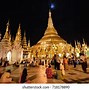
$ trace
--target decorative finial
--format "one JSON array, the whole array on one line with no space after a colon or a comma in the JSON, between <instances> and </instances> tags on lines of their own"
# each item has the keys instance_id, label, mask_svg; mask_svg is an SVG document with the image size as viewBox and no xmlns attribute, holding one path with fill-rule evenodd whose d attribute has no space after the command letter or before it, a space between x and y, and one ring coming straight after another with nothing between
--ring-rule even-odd
<instances>
[{"instance_id":1,"label":"decorative finial","mask_svg":"<svg viewBox=\"0 0 89 90\"><path fill-rule=\"evenodd\" d=\"M21 26L21 25L19 22L19 30Z\"/></svg>"},{"instance_id":2,"label":"decorative finial","mask_svg":"<svg viewBox=\"0 0 89 90\"><path fill-rule=\"evenodd\" d=\"M7 33L9 30L9 19L6 25L7 26L6 29Z\"/></svg>"},{"instance_id":3,"label":"decorative finial","mask_svg":"<svg viewBox=\"0 0 89 90\"><path fill-rule=\"evenodd\" d=\"M49 9L49 17L51 17L51 11Z\"/></svg>"},{"instance_id":4,"label":"decorative finial","mask_svg":"<svg viewBox=\"0 0 89 90\"><path fill-rule=\"evenodd\" d=\"M24 36L26 36L26 31L24 31Z\"/></svg>"},{"instance_id":5,"label":"decorative finial","mask_svg":"<svg viewBox=\"0 0 89 90\"><path fill-rule=\"evenodd\" d=\"M85 41L83 37L83 44L85 44Z\"/></svg>"},{"instance_id":6,"label":"decorative finial","mask_svg":"<svg viewBox=\"0 0 89 90\"><path fill-rule=\"evenodd\" d=\"M6 25L9 26L9 19Z\"/></svg>"},{"instance_id":7,"label":"decorative finial","mask_svg":"<svg viewBox=\"0 0 89 90\"><path fill-rule=\"evenodd\" d=\"M49 28L53 27L52 17L51 16L51 12L49 10L49 16L48 23L48 27L51 27Z\"/></svg>"}]
</instances>

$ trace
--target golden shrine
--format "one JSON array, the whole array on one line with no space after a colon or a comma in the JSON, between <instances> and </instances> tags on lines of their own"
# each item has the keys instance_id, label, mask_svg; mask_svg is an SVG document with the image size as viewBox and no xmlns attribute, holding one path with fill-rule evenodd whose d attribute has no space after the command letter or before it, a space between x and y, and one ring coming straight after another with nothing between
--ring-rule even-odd
<instances>
[{"instance_id":1,"label":"golden shrine","mask_svg":"<svg viewBox=\"0 0 89 90\"><path fill-rule=\"evenodd\" d=\"M40 58L48 56L50 58L52 58L54 54L60 54L58 55L63 56L63 54L68 53L69 53L71 48L73 47L69 44L63 39L59 36L53 25L52 19L51 16L51 12L49 12L48 25L48 26L45 32L43 37L37 42L37 44L31 47L31 52L30 53L31 55L29 56L34 57L40 57Z\"/></svg>"},{"instance_id":2,"label":"golden shrine","mask_svg":"<svg viewBox=\"0 0 89 90\"><path fill-rule=\"evenodd\" d=\"M21 27L20 23L16 34L16 35L15 39L11 38L11 36L9 28L9 21L7 24L6 31L3 38L1 40L1 33L0 36L0 60L2 57L3 61L7 56L7 60L8 60L10 64L12 64L18 61L20 62L24 59L28 58L28 54L30 50L30 46L29 41L27 46L26 35L24 32L24 36L22 41L21 34Z\"/></svg>"},{"instance_id":3,"label":"golden shrine","mask_svg":"<svg viewBox=\"0 0 89 90\"><path fill-rule=\"evenodd\" d=\"M11 38L11 34L9 28L9 21L6 26L6 31L2 39L1 36L1 32L0 35L0 59L3 58L3 59L7 57L7 58L10 64L11 63L15 63L15 62L24 60L35 57L37 58L41 58L45 57L47 58L51 58L55 55L53 54L58 54L61 58L65 53L67 57L73 53L75 52L76 56L79 56L79 53L84 52L89 58L89 49L85 43L84 39L83 42L82 47L81 44L79 42L75 43L75 48L70 44L69 44L63 39L59 36L56 30L53 25L51 14L51 12L49 12L48 25L43 37L38 41L36 45L30 46L30 39L27 44L26 35L25 31L24 34L23 39L22 40L21 30L21 26L19 23L19 27L18 27L15 39Z\"/></svg>"}]
</instances>

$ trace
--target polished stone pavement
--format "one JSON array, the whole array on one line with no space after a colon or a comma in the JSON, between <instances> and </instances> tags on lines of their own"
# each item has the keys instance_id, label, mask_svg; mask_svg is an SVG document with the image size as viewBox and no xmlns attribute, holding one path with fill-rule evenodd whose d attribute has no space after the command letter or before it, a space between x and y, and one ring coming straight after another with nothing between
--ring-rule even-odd
<instances>
[{"instance_id":1,"label":"polished stone pavement","mask_svg":"<svg viewBox=\"0 0 89 90\"><path fill-rule=\"evenodd\" d=\"M40 83L41 84L50 83L48 84L52 83L56 83L54 84L58 83L62 84L60 83L89 83L89 68L87 68L87 73L84 73L82 70L81 65L77 65L76 69L75 67L74 69L73 65L69 65L69 69L66 71L66 75L62 78L59 79L59 80L52 78L54 79L47 79L45 73L45 66L39 65L41 66L36 67L32 67L28 66L27 69L28 72L28 76L27 76L30 81L31 84L39 84ZM20 65L22 66L15 68L17 67L13 68L12 67L12 71L11 75L13 79L15 82L16 83L18 83L19 78L22 70L23 70L24 66ZM1 66L2 70L3 70L3 69ZM54 69L53 70L54 72Z\"/></svg>"}]
</instances>

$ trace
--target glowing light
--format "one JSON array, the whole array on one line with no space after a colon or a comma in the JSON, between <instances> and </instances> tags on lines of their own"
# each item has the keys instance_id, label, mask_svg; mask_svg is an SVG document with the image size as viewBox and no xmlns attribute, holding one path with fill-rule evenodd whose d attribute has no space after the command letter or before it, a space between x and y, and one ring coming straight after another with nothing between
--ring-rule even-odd
<instances>
[{"instance_id":1,"label":"glowing light","mask_svg":"<svg viewBox=\"0 0 89 90\"><path fill-rule=\"evenodd\" d=\"M52 9L56 8L55 7L54 3L51 3L50 8Z\"/></svg>"},{"instance_id":2,"label":"glowing light","mask_svg":"<svg viewBox=\"0 0 89 90\"><path fill-rule=\"evenodd\" d=\"M71 54L68 53L66 53L66 57L67 57Z\"/></svg>"},{"instance_id":3,"label":"glowing light","mask_svg":"<svg viewBox=\"0 0 89 90\"><path fill-rule=\"evenodd\" d=\"M79 57L80 56L79 53L76 53L76 56Z\"/></svg>"},{"instance_id":4,"label":"glowing light","mask_svg":"<svg viewBox=\"0 0 89 90\"><path fill-rule=\"evenodd\" d=\"M62 56L59 52L59 57L61 57Z\"/></svg>"},{"instance_id":5,"label":"glowing light","mask_svg":"<svg viewBox=\"0 0 89 90\"><path fill-rule=\"evenodd\" d=\"M11 52L10 50L7 54L7 59L10 63L11 59Z\"/></svg>"}]
</instances>

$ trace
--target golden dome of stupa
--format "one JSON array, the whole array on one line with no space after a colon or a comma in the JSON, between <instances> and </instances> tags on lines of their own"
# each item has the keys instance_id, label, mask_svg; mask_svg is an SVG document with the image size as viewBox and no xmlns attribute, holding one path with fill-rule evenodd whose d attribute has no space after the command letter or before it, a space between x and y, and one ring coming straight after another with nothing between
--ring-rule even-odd
<instances>
[{"instance_id":1,"label":"golden dome of stupa","mask_svg":"<svg viewBox=\"0 0 89 90\"><path fill-rule=\"evenodd\" d=\"M51 12L49 12L48 26L45 32L43 37L38 41L37 45L40 45L45 42L47 45L52 44L66 43L68 43L60 37L54 27L53 24L51 16Z\"/></svg>"},{"instance_id":2,"label":"golden dome of stupa","mask_svg":"<svg viewBox=\"0 0 89 90\"><path fill-rule=\"evenodd\" d=\"M39 55L41 58L41 54L43 58L44 57L48 54L51 54L51 58L55 53L60 54L58 53L63 53L63 52L68 50L64 50L68 44L67 43L66 41L59 36L53 25L52 19L51 16L51 12L49 12L48 25L43 37L37 42L37 44L31 47L31 51L33 56L35 56Z\"/></svg>"}]
</instances>

